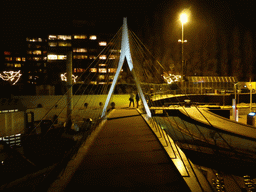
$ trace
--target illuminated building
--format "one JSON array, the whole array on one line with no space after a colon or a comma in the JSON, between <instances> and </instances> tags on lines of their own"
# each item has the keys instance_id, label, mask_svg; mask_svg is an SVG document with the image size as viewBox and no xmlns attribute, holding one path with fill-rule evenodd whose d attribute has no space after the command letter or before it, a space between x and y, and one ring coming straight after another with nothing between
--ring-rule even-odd
<instances>
[{"instance_id":1,"label":"illuminated building","mask_svg":"<svg viewBox=\"0 0 256 192\"><path fill-rule=\"evenodd\" d=\"M45 78L47 71L47 39L44 37L26 37L26 64L24 74L24 78L26 79L26 83L31 84L44 84Z\"/></svg>"},{"instance_id":2,"label":"illuminated building","mask_svg":"<svg viewBox=\"0 0 256 192\"><path fill-rule=\"evenodd\" d=\"M47 32L43 35L34 34L25 38L25 48L23 53L13 53L8 51L4 51L4 65L1 67L0 72L7 71L16 71L20 70L22 77L16 85L20 83L24 85L56 85L64 85L61 79L61 74L65 74L66 70L67 52L72 50L72 56L73 74L76 76L83 74L83 77L77 79L75 83L104 84L108 83L113 76L115 69L106 65L107 56L98 54L108 45L109 41L114 35L110 33L99 33L103 31L96 30L94 26L84 21L73 21L73 28L69 31L65 31L59 30L52 33ZM96 58L100 60L99 64L88 69L87 68ZM118 59L112 54L112 57L107 59L113 60ZM109 79L106 78L109 72L111 74ZM90 77L88 77L88 73L92 73Z\"/></svg>"}]
</instances>

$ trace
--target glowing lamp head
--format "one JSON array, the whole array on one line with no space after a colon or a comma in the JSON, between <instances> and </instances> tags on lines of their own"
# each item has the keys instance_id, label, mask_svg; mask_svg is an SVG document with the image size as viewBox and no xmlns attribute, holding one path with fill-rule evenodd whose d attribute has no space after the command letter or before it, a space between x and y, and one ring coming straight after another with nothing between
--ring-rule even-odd
<instances>
[{"instance_id":1,"label":"glowing lamp head","mask_svg":"<svg viewBox=\"0 0 256 192\"><path fill-rule=\"evenodd\" d=\"M182 23L186 23L188 21L188 17L186 13L182 13L180 16L180 20Z\"/></svg>"}]
</instances>

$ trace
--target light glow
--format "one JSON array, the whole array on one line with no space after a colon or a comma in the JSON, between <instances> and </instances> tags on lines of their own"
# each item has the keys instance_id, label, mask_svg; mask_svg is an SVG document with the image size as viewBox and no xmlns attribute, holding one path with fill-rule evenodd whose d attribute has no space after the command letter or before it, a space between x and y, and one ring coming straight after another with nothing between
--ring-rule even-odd
<instances>
[{"instance_id":1,"label":"light glow","mask_svg":"<svg viewBox=\"0 0 256 192\"><path fill-rule=\"evenodd\" d=\"M92 35L88 38L91 40L96 40L97 38L97 36L96 35Z\"/></svg>"},{"instance_id":2,"label":"light glow","mask_svg":"<svg viewBox=\"0 0 256 192\"><path fill-rule=\"evenodd\" d=\"M102 60L106 60L107 58L107 56L105 55L101 55L98 57Z\"/></svg>"},{"instance_id":3,"label":"light glow","mask_svg":"<svg viewBox=\"0 0 256 192\"><path fill-rule=\"evenodd\" d=\"M100 43L99 41L99 46L107 46L107 42L105 41L101 41Z\"/></svg>"},{"instance_id":4,"label":"light glow","mask_svg":"<svg viewBox=\"0 0 256 192\"><path fill-rule=\"evenodd\" d=\"M183 24L187 22L188 20L188 15L186 13L182 13L180 16L180 20Z\"/></svg>"},{"instance_id":5,"label":"light glow","mask_svg":"<svg viewBox=\"0 0 256 192\"><path fill-rule=\"evenodd\" d=\"M67 81L67 79L66 74L68 73L65 73L60 75L61 77L62 82L63 81ZM72 75L72 79L75 84L77 78L79 77L77 75L76 77L73 73Z\"/></svg>"},{"instance_id":6,"label":"light glow","mask_svg":"<svg viewBox=\"0 0 256 192\"><path fill-rule=\"evenodd\" d=\"M12 85L15 85L19 80L22 75L20 72L20 70L18 71L3 71L3 75L4 74L3 76L0 72L0 79L1 77L4 81L8 81L12 82Z\"/></svg>"},{"instance_id":7,"label":"light glow","mask_svg":"<svg viewBox=\"0 0 256 192\"><path fill-rule=\"evenodd\" d=\"M176 75L169 73L164 72L164 74L162 75L164 79L168 84L173 84L171 83L177 82L181 80L181 75Z\"/></svg>"},{"instance_id":8,"label":"light glow","mask_svg":"<svg viewBox=\"0 0 256 192\"><path fill-rule=\"evenodd\" d=\"M85 35L74 35L74 39L86 39L88 37Z\"/></svg>"}]
</instances>

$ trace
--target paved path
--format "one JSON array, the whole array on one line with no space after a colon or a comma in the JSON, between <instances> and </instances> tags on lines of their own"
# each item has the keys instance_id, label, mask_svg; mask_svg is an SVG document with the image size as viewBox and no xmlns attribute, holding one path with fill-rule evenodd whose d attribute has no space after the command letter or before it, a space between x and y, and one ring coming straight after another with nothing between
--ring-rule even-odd
<instances>
[{"instance_id":1,"label":"paved path","mask_svg":"<svg viewBox=\"0 0 256 192\"><path fill-rule=\"evenodd\" d=\"M99 132L86 151L70 181L66 180L68 184L65 189L66 192L71 191L81 191L90 190L97 191L101 190L118 191L180 191L184 192L190 190L173 163L158 140L139 113L134 109L117 109L111 113L105 124L101 127ZM51 191L59 191L59 187L57 183L52 185ZM70 172L72 172L72 167L69 167Z\"/></svg>"}]
</instances>

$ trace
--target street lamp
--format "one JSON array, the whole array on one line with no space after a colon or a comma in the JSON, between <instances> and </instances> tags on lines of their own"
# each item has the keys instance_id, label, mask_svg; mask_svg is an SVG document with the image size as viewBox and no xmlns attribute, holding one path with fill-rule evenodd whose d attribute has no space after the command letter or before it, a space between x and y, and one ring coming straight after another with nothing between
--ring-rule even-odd
<instances>
[{"instance_id":1,"label":"street lamp","mask_svg":"<svg viewBox=\"0 0 256 192\"><path fill-rule=\"evenodd\" d=\"M182 24L182 37L181 41L182 57L182 64L181 62L182 66L182 72L181 79L183 85L184 68L184 60L183 47L183 43L186 42L188 42L186 41L188 40L184 41L184 25L188 20L188 15L186 13L182 13L180 16L180 20Z\"/></svg>"}]
</instances>

